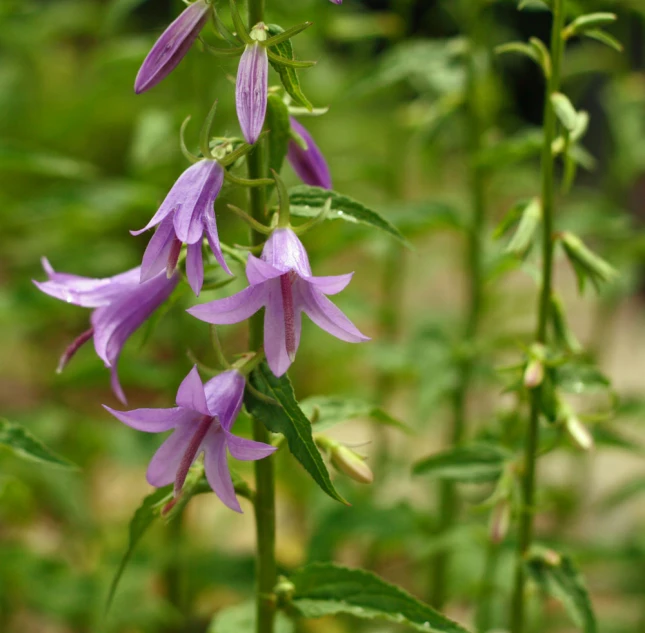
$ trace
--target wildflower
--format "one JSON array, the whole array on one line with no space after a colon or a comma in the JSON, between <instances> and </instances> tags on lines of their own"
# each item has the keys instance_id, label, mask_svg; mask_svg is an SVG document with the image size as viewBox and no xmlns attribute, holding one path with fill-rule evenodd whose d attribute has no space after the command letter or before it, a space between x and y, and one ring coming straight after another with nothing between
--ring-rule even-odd
<instances>
[{"instance_id":1,"label":"wildflower","mask_svg":"<svg viewBox=\"0 0 645 633\"><path fill-rule=\"evenodd\" d=\"M283 375L294 360L300 340L301 326L301 313L305 312L317 325L339 339L349 342L356 343L369 340L353 324L325 295L337 294L345 288L351 280L353 273L337 276L313 277L306 251L295 233L290 228L277 228L271 235L265 244L260 258L249 255L246 272L250 286L231 297L213 301L192 308L187 311L200 320L215 324L230 324L239 322L248 318L262 307L266 308L264 320L264 348L268 363L275 376Z\"/></svg>"},{"instance_id":2,"label":"wildflower","mask_svg":"<svg viewBox=\"0 0 645 633\"><path fill-rule=\"evenodd\" d=\"M137 75L135 82L135 92L139 94L146 91L155 86L168 76L179 64L194 42L208 19L208 3L204 0L197 0L186 8L179 16L164 32L153 46L143 63Z\"/></svg>"},{"instance_id":3,"label":"wildflower","mask_svg":"<svg viewBox=\"0 0 645 633\"><path fill-rule=\"evenodd\" d=\"M214 212L214 203L221 189L224 177L224 168L215 160L203 159L186 169L173 186L160 207L148 224L140 231L132 231L132 235L138 235L156 225L160 225L149 243L144 254L141 269L141 283L145 282L166 269L168 276L172 275L177 265L182 244L187 244L186 271L188 281L195 294L199 294L202 286L204 273L203 268L202 245L204 232L217 261L227 273L231 274L221 251Z\"/></svg>"},{"instance_id":4,"label":"wildflower","mask_svg":"<svg viewBox=\"0 0 645 633\"><path fill-rule=\"evenodd\" d=\"M125 403L126 399L118 379L117 364L122 348L127 340L171 294L178 282L178 277L174 274L170 279L163 275L157 275L144 283L140 283L140 269L136 268L112 277L96 279L55 272L47 259L43 258L42 263L49 280L43 282L33 281L39 289L49 295L75 305L95 309L90 317L91 327L77 338L67 349L61 357L57 371L61 372L68 362L82 345L93 338L96 353L111 371L111 385L114 393L121 402Z\"/></svg>"},{"instance_id":5,"label":"wildflower","mask_svg":"<svg viewBox=\"0 0 645 633\"><path fill-rule=\"evenodd\" d=\"M206 477L214 492L226 506L237 512L242 512L236 496L227 462L227 447L233 458L244 461L254 461L266 457L275 451L276 447L235 436L230 431L242 405L245 382L244 377L236 370L225 371L203 384L194 366L178 388L175 408L141 409L126 411L116 411L104 405L106 409L120 421L131 427L144 432L157 433L170 430L174 431L155 453L148 467L146 478L151 485L161 487L174 482L174 497L180 494L190 467L203 451Z\"/></svg>"},{"instance_id":6,"label":"wildflower","mask_svg":"<svg viewBox=\"0 0 645 633\"><path fill-rule=\"evenodd\" d=\"M290 140L288 148L288 159L294 170L303 182L308 185L321 187L325 189L332 189L331 177L328 165L322 153L305 127L300 124L294 117L290 117L291 130L296 133L304 142L306 146L306 150L294 139Z\"/></svg>"},{"instance_id":7,"label":"wildflower","mask_svg":"<svg viewBox=\"0 0 645 633\"><path fill-rule=\"evenodd\" d=\"M246 46L239 63L236 85L236 108L239 121L245 140L251 145L256 142L262 130L266 113L268 93L268 56L266 48L261 42L266 41L266 28L265 24L259 24L251 31L251 37L254 41Z\"/></svg>"}]
</instances>

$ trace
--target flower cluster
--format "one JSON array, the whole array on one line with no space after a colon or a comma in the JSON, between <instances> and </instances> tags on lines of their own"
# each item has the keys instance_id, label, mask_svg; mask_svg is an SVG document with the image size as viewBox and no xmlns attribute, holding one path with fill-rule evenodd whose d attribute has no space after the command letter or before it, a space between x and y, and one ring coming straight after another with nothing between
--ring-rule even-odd
<instances>
[{"instance_id":1,"label":"flower cluster","mask_svg":"<svg viewBox=\"0 0 645 633\"><path fill-rule=\"evenodd\" d=\"M227 171L261 136L267 108L269 58L276 60L266 25L260 24L244 35L235 93L239 123L247 145L237 146L231 141L224 152L213 150L208 139L214 108L201 135L201 156L187 155L194 163L181 174L147 225L131 234L137 235L156 227L143 255L141 266L112 277L96 279L55 272L47 260L42 261L48 280L34 283L43 293L76 305L93 309L90 328L78 337L62 355L59 372L83 344L93 338L97 355L110 370L112 388L119 401L127 403L116 372L119 356L126 341L169 297L184 276L195 295L200 295L204 280L204 249L206 245L223 271L231 276L219 239L214 206L226 178L251 186L265 183L240 179ZM353 274L327 277L313 276L306 250L296 233L282 215L285 196L281 195L280 226L265 229L269 235L259 257L249 254L245 271L250 286L236 294L188 309L190 315L212 324L240 323L264 307L264 353L272 373L282 376L294 361L301 337L302 312L306 313L315 324L341 340L355 343L368 340L326 296L338 293L348 285ZM227 463L227 450L236 460L259 460L273 453L276 447L237 437L230 432L241 408L248 370L242 362L203 384L194 366L178 388L175 408L120 411L105 407L116 419L140 431L157 433L173 430L151 460L146 476L151 485L159 487L174 483L175 496L180 494L191 466L203 452L205 473L210 486L227 507L241 512ZM177 67L208 21L212 8L209 0L196 0L165 30L144 61L135 81L135 92L142 93L157 85ZM286 155L297 175L308 185L331 189L331 177L325 158L307 130L292 115L290 122L292 137Z\"/></svg>"}]
</instances>

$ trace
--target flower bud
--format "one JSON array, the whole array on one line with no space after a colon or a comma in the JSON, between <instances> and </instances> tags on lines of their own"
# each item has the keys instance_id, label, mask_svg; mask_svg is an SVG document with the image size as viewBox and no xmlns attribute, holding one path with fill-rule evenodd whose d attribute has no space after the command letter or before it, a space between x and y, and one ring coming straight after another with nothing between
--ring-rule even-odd
<instances>
[{"instance_id":1,"label":"flower bud","mask_svg":"<svg viewBox=\"0 0 645 633\"><path fill-rule=\"evenodd\" d=\"M506 537L510 525L511 513L511 505L508 499L504 498L497 502L491 514L489 528L489 535L493 544L500 544Z\"/></svg>"},{"instance_id":2,"label":"flower bud","mask_svg":"<svg viewBox=\"0 0 645 633\"><path fill-rule=\"evenodd\" d=\"M373 473L362 457L346 446L340 444L336 444L331 447L330 454L331 463L335 468L355 481L359 483L369 484L373 482Z\"/></svg>"},{"instance_id":3,"label":"flower bud","mask_svg":"<svg viewBox=\"0 0 645 633\"><path fill-rule=\"evenodd\" d=\"M534 344L531 348L529 354L529 360L525 370L523 380L524 386L528 389L534 389L541 385L544 379L544 371L545 349L541 344Z\"/></svg>"},{"instance_id":4,"label":"flower bud","mask_svg":"<svg viewBox=\"0 0 645 633\"><path fill-rule=\"evenodd\" d=\"M594 446L594 441L593 437L586 426L574 415L569 415L566 420L565 425L568 433L578 447L585 451L591 450Z\"/></svg>"}]
</instances>

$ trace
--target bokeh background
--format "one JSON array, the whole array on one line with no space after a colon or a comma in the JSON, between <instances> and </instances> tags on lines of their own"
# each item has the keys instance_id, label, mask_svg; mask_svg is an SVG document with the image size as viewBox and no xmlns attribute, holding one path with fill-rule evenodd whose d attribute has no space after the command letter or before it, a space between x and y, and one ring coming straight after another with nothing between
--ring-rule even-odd
<instances>
[{"instance_id":1,"label":"bokeh background","mask_svg":"<svg viewBox=\"0 0 645 633\"><path fill-rule=\"evenodd\" d=\"M190 140L215 97L220 101L214 129L218 135L239 134L232 101L236 62L192 50L170 78L145 95L135 96L131 85L151 44L184 5L173 0L0 0L0 401L4 418L20 423L80 468L74 472L56 470L0 451L0 632L13 633L205 631L217 610L250 599L253 587L253 533L251 507L236 516L207 494L193 500L181 522L155 526L134 553L108 615L103 614L109 583L126 548L129 520L146 493L145 466L161 439L125 428L99 406L118 406L109 390L108 373L87 345L61 374L55 375L58 356L87 325L89 313L40 294L30 280L45 278L39 261L45 254L57 270L96 277L108 276L138 265L147 240L127 233L144 225L185 164L178 143L179 124L191 113ZM308 560L334 560L370 568L423 598L427 593L430 556L447 545L458 547L448 612L467 624L472 617L472 601L481 590L487 527L486 490L467 488L462 523L442 541L434 537L436 485L410 476L412 461L440 448L460 351L459 324L464 307L464 219L470 212L463 100L465 34L449 0L347 0L341 8L323 0L268 0L270 20L286 27L310 19L315 24L295 41L299 57L320 62L300 75L306 93L316 106L331 106L328 115L306 122L331 164L335 189L373 206L395 223L415 246L412 250L359 226L330 221L305 237L318 274L357 273L337 302L375 341L350 347L306 324L299 356L291 374L297 394L348 394L374 401L413 429L411 436L358 419L332 432L347 442L364 442L376 483L367 488L336 477L352 508L339 507L323 495L286 453L279 456L279 562L285 570ZM577 231L621 271L621 280L600 295L578 296L573 273L559 260L556 277L576 333L613 382L618 405L605 388L584 397L613 414L595 420L596 450L590 456L572 448L544 461L538 530L542 540L572 550L584 570L604 633L645 631L645 514L644 415L645 334L642 306L645 204L645 7L642 0L570 2L583 10L613 10L621 18L610 31L626 45L622 54L591 40L573 42L565 69L565 86L574 103L593 118L584 145L590 156L560 208L559 226ZM506 378L495 369L518 360L532 330L536 294L532 255L524 262L504 255L505 237L494 239L494 227L518 199L535 196L539 189L538 147L544 85L537 67L523 58L493 56L492 47L512 39L547 38L551 18L544 12L518 11L515 1L485 2L479 39L487 150L476 158L487 165L486 300L482 337L483 355L469 407L478 433L513 420L514 399L502 393ZM158 319L130 340L120 361L120 375L131 406L167 406L191 364L187 352L213 365L207 326L184 314L193 299L185 293ZM496 591L493 620L502 627L513 543L510 536L490 587ZM223 210L225 202L245 203L238 191L226 191L218 217L221 236L227 243L246 243L246 227ZM533 630L573 631L555 602ZM244 327L222 328L226 350L232 355L245 350ZM340 633L358 626L339 619L308 623L301 630ZM364 631L395 631L396 626L368 622ZM231 294L245 279L239 280L204 299Z\"/></svg>"}]
</instances>

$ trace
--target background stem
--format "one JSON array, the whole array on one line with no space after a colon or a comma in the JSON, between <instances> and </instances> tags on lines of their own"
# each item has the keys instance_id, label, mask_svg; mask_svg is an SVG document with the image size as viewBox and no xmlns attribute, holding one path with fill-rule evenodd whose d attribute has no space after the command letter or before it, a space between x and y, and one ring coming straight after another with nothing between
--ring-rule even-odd
<instances>
[{"instance_id":1,"label":"background stem","mask_svg":"<svg viewBox=\"0 0 645 633\"><path fill-rule=\"evenodd\" d=\"M564 0L553 0L553 19L550 48L552 67L551 75L548 79L545 101L544 122L544 139L542 153L542 209L543 213L542 260L542 279L539 303L536 342L546 344L550 299L552 292L553 260L554 245L553 236L555 197L554 170L555 162L552 150L552 146L556 133L556 115L551 103L551 95L559 90L561 81L561 70L564 47L562 34L565 19L564 8ZM522 486L522 505L520 510L518 532L518 546L514 590L511 615L511 633L520 633L524 630L525 580L524 560L532 542L536 479L536 465L539 442L540 389L535 389L531 392L529 426L525 449L525 462Z\"/></svg>"}]
</instances>

